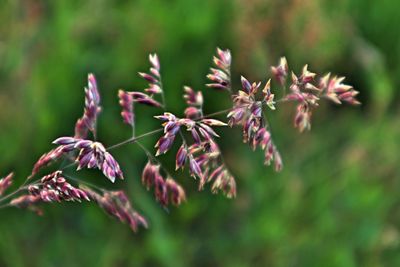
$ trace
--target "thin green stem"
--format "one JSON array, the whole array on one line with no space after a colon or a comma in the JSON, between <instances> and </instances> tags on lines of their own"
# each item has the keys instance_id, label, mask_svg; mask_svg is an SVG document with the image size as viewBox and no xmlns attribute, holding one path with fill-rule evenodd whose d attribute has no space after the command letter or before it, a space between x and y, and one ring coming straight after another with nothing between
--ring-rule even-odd
<instances>
[{"instance_id":1,"label":"thin green stem","mask_svg":"<svg viewBox=\"0 0 400 267\"><path fill-rule=\"evenodd\" d=\"M163 170L169 177L173 177L170 173L164 166L157 157L156 157L151 153L150 152L144 145L139 142L135 142L144 152L147 156L149 158L153 161L157 162L159 165Z\"/></svg>"},{"instance_id":2,"label":"thin green stem","mask_svg":"<svg viewBox=\"0 0 400 267\"><path fill-rule=\"evenodd\" d=\"M88 182L85 181L78 178L76 178L68 174L64 174L66 173L62 174L69 179L75 181L75 182L85 184L85 185L96 189L100 191L104 191L104 189L92 183Z\"/></svg>"},{"instance_id":3,"label":"thin green stem","mask_svg":"<svg viewBox=\"0 0 400 267\"><path fill-rule=\"evenodd\" d=\"M10 198L18 193L23 190L27 183L28 179L19 187L19 188L12 192L6 195L1 198L0 197L0 202L2 202Z\"/></svg>"},{"instance_id":4,"label":"thin green stem","mask_svg":"<svg viewBox=\"0 0 400 267\"><path fill-rule=\"evenodd\" d=\"M162 106L164 110L165 110L167 106L166 105L166 100L163 86L161 74L159 76L159 85L161 89L161 96L163 104Z\"/></svg>"},{"instance_id":5,"label":"thin green stem","mask_svg":"<svg viewBox=\"0 0 400 267\"><path fill-rule=\"evenodd\" d=\"M126 140L116 144L108 147L105 149L110 150L111 150L119 147L129 143L135 143L136 141L145 137L153 135L162 131L164 130L161 128L143 134L135 137L130 138Z\"/></svg>"},{"instance_id":6,"label":"thin green stem","mask_svg":"<svg viewBox=\"0 0 400 267\"><path fill-rule=\"evenodd\" d=\"M37 183L40 179L38 179L30 183L28 183L29 181L29 179L26 179L22 185L19 188L12 192L6 195L1 198L0 197L0 202L2 202L12 197L18 193L26 189L31 185L33 185Z\"/></svg>"},{"instance_id":7,"label":"thin green stem","mask_svg":"<svg viewBox=\"0 0 400 267\"><path fill-rule=\"evenodd\" d=\"M205 115L198 119L195 120L200 120L206 118L210 118L215 116L224 114L231 111L232 109L233 108L228 108L230 109L227 109L216 112Z\"/></svg>"}]
</instances>

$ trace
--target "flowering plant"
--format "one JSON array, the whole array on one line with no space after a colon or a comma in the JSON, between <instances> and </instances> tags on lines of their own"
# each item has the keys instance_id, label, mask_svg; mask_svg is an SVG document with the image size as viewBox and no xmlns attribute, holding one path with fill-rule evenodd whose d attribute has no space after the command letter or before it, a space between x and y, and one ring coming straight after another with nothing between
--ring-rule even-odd
<instances>
[{"instance_id":1,"label":"flowering plant","mask_svg":"<svg viewBox=\"0 0 400 267\"><path fill-rule=\"evenodd\" d=\"M110 191L89 183L82 178L78 178L66 172L72 167L76 166L76 172L82 169L98 169L112 183L117 179L124 179L123 170L111 153L114 148L131 143L142 149L148 159L147 163L144 167L141 180L146 189L154 191L155 200L165 207L171 204L178 206L186 200L185 190L173 177L171 173L158 159L159 155L167 153L175 143L179 143L179 148L175 156L175 171L187 169L189 175L198 181L198 189L203 190L209 183L213 193L221 192L230 199L236 196L236 181L225 162L217 142L219 136L216 128L240 126L242 130L243 140L254 150L258 147L264 151L266 165L273 164L276 171L280 171L283 165L281 156L273 140L267 119L269 112L274 112L280 104L287 102L295 102L297 106L293 125L301 131L311 129L311 116L321 99L326 99L338 104L345 102L354 105L359 104L355 97L359 93L350 86L342 83L344 78L328 74L318 79L316 74L309 71L306 64L300 74L290 73L286 59L282 58L277 66L270 67L272 74L280 90L273 90L270 79L263 84L259 82L251 82L241 76L241 89L236 92L232 87L231 68L231 51L218 49L213 59L214 65L207 77L211 82L205 85L218 91L226 91L231 95L232 107L206 116L203 112L204 99L201 92L185 85L183 97L188 105L181 118L167 110L160 70L160 63L157 55L152 53L149 57L151 67L148 73L138 74L150 84L143 92L119 90L118 95L122 120L132 128L132 137L117 144L106 146L97 140L96 123L102 109L100 105L101 99L94 74L88 74L88 85L85 89L85 102L83 116L76 121L74 136L58 137L53 143L57 146L52 150L42 155L34 165L31 175L15 191L5 194L7 189L12 185L14 174L10 174L0 180L0 207L15 207L28 209L42 215L41 203L50 202L75 201L92 201L107 213L122 222L128 224L134 232L140 226L147 227L147 222L138 212L133 209L127 196L122 190ZM135 105L145 105L159 109L162 114L154 117L161 122L161 127L150 132L140 135L135 134L136 120ZM140 143L140 139L155 134L161 134L155 146L156 151L152 152ZM71 161L71 163L43 176L38 175L44 168L62 159ZM227 121L219 120L214 117L227 114ZM275 97L278 91L280 98Z\"/></svg>"}]
</instances>

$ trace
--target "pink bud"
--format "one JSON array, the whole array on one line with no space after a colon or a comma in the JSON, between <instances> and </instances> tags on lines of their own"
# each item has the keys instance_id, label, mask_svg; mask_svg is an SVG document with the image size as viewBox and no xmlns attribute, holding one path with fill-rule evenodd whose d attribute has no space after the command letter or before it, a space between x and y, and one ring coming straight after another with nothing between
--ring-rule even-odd
<instances>
[{"instance_id":1,"label":"pink bud","mask_svg":"<svg viewBox=\"0 0 400 267\"><path fill-rule=\"evenodd\" d=\"M0 196L12 185L14 174L15 173L11 172L5 177L1 179L0 180Z\"/></svg>"}]
</instances>

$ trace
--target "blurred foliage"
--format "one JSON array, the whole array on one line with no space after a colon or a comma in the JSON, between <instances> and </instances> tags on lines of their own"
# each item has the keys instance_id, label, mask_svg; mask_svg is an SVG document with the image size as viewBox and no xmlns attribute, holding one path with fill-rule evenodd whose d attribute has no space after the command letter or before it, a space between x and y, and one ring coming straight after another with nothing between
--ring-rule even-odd
<instances>
[{"instance_id":1,"label":"blurred foliage","mask_svg":"<svg viewBox=\"0 0 400 267\"><path fill-rule=\"evenodd\" d=\"M288 106L271 115L274 135L286 164L283 173L277 174L262 165L262 155L250 151L241 141L239 130L233 135L223 131L221 141L226 160L238 178L238 198L232 201L206 191L199 193L191 178L182 176L179 180L188 188L189 201L180 208L165 212L140 185L140 172L145 162L144 156L134 145L118 149L117 158L122 163L127 179L114 186L128 190L135 207L149 219L150 229L134 234L90 204L47 205L43 218L24 211L11 209L1 210L0 231L0 266L323 266L400 266L399 137L400 38L398 31L400 2L391 0L289 0L279 1L257 0L196 0L75 1L3 0L0 4L0 121L2 129L0 133L0 168L3 175L15 169L19 183L29 174L31 166L40 155L51 148L50 141L59 136L72 134L73 126L83 109L83 89L88 71L96 74L102 95L104 110L100 118L100 139L107 144L113 144L128 137L131 130L121 123L116 94L119 87L131 90L143 88L146 84L137 77L136 72L147 69L147 53L156 51L160 56L169 109L180 113L184 104L181 97L183 83L202 90L215 46L231 48L234 56L233 76L244 74L253 80L265 79L268 66L277 62L280 56L286 55L290 65L296 69L309 62L311 70L332 72L347 76L348 82L361 92L362 107L356 108L325 104L314 114L312 131L300 135L291 128L293 107ZM205 90L206 114L229 107L227 95ZM139 128L144 132L156 126L148 108L138 110ZM88 179L104 182L98 172L82 172ZM148 138L145 143L150 148L156 139ZM163 157L166 163L172 166L172 158Z\"/></svg>"}]
</instances>

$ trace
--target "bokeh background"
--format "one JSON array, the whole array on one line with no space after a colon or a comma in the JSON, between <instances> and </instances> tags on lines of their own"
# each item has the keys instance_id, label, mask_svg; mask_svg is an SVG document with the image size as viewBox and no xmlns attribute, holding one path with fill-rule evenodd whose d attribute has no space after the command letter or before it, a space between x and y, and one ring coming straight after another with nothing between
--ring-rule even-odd
<instances>
[{"instance_id":1,"label":"bokeh background","mask_svg":"<svg viewBox=\"0 0 400 267\"><path fill-rule=\"evenodd\" d=\"M80 1L0 0L0 176L15 169L18 184L22 182L39 156L52 147L50 142L58 136L72 134L75 121L81 114L87 72L95 72L103 99L103 110L99 124L99 137L105 144L113 144L129 137L130 129L120 121L117 89L139 90L146 85L135 73L148 69L147 54L156 51L160 57L168 104L171 110L178 113L183 110L182 88L184 84L204 90L207 114L230 106L226 95L205 89L206 75L217 46L232 49L234 82L237 89L239 75L243 74L251 80L265 80L269 72L269 66L278 62L280 56L286 56L292 69L299 71L303 64L310 63L310 69L321 73L331 71L347 77L347 81L360 91L361 107L350 107L323 103L313 117L313 131L300 134L292 127L293 106L285 106L270 115L276 142L283 156L286 168L278 175L264 165L262 152L253 153L241 142L240 131L221 131L221 146L228 164L237 178L238 194L236 200L227 200L221 195L213 195L208 191L196 192L196 183L186 175L177 175L187 189L188 203L165 212L140 185L140 172L147 159L134 144L120 148L116 156L123 166L127 179L110 186L97 171L79 173L90 181L111 188L125 188L131 197L134 207L149 219L150 228L134 235L127 227L108 217L94 205L74 203L47 205L43 217L16 208L0 210L0 266L256 266L400 266L400 110L399 106L400 66L400 2L393 0L278 0L182 0ZM139 132L145 132L157 126L152 109L138 109ZM150 149L158 137L151 137L143 141ZM167 156L161 159L173 169L173 157Z\"/></svg>"}]
</instances>

